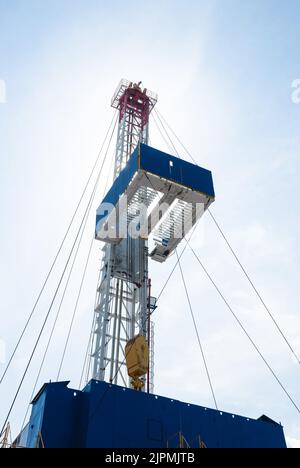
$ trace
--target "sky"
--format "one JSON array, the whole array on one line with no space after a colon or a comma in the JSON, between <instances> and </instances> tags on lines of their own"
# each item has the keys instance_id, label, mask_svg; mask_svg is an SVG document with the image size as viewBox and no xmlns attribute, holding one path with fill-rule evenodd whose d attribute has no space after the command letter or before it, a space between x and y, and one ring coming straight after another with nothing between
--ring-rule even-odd
<instances>
[{"instance_id":1,"label":"sky","mask_svg":"<svg viewBox=\"0 0 300 468\"><path fill-rule=\"evenodd\" d=\"M121 78L138 81L159 94L158 109L191 152L197 163L213 172L216 196L212 210L294 349L300 354L300 294L299 245L300 107L296 86L300 78L299 53L299 28L300 2L296 0L171 0L144 2L111 0L0 0L0 206L2 217L0 236L0 354L0 372L4 368L30 312L74 210L113 115L110 100ZM283 424L289 446L300 447L300 421L298 413L247 340L201 270L191 252L187 250L182 264L219 405L222 410L255 418L265 414ZM178 270L171 279L155 314L155 393L208 407L213 404ZM296 402L300 405L299 366L242 274L209 217L205 215L191 243L237 314ZM101 245L95 242L61 377L77 389L93 316L94 299L101 258ZM94 211L101 200L113 155L112 148L97 195L55 334L38 384L55 379L87 253L94 232ZM4 420L54 291L75 232L74 228L8 374L0 389L0 421ZM21 427L46 342L58 306L57 302L10 418L14 433ZM154 295L158 295L175 262L172 258L163 265L149 263ZM151 122L151 144L159 149L169 150Z\"/></svg>"}]
</instances>

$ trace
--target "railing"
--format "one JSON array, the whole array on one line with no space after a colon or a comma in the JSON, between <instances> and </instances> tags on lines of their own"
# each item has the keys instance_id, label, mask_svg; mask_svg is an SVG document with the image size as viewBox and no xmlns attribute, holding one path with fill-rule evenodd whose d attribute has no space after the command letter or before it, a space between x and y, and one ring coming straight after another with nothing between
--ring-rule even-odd
<instances>
[{"instance_id":1,"label":"railing","mask_svg":"<svg viewBox=\"0 0 300 468\"><path fill-rule=\"evenodd\" d=\"M198 448L207 448L205 444L202 440L200 436L200 435L195 438L189 443L182 433L183 432L178 432L168 439L167 444L167 448L175 448L171 446L170 447L170 442L172 442L175 438L176 448L193 448L194 442L197 449Z\"/></svg>"}]
</instances>

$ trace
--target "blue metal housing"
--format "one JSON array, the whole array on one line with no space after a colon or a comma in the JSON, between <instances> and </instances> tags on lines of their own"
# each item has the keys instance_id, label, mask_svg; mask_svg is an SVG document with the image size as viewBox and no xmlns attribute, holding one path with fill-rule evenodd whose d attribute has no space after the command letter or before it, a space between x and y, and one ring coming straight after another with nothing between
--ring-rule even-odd
<instances>
[{"instance_id":1,"label":"blue metal housing","mask_svg":"<svg viewBox=\"0 0 300 468\"><path fill-rule=\"evenodd\" d=\"M142 174L153 175L165 181L172 182L192 191L206 196L207 201L212 201L215 197L212 175L210 171L168 154L148 146L144 144L140 144L132 154L126 166L121 172L104 198L100 206L107 204L116 207L121 197L129 187L135 176ZM106 220L109 213L104 213L101 211L96 214L96 237L103 224ZM143 180L147 185L149 178ZM152 182L148 187L152 187L155 182Z\"/></svg>"},{"instance_id":2,"label":"blue metal housing","mask_svg":"<svg viewBox=\"0 0 300 468\"><path fill-rule=\"evenodd\" d=\"M45 384L33 402L32 413L27 431L28 431L26 447L36 447L40 433L46 448L157 448L178 448L178 439L174 438L175 434L181 432L192 448L199 448L199 436L208 448L286 448L283 427L265 416L257 420L249 419L243 417L184 403L174 400L128 389L106 383L92 380L83 391L76 391L68 388L68 382Z\"/></svg>"},{"instance_id":3,"label":"blue metal housing","mask_svg":"<svg viewBox=\"0 0 300 468\"><path fill-rule=\"evenodd\" d=\"M139 168L146 171L163 178L167 179L198 192L208 195L214 199L215 195L212 176L212 172L208 170L179 158L168 154L148 146L141 144L140 147L140 155Z\"/></svg>"},{"instance_id":4,"label":"blue metal housing","mask_svg":"<svg viewBox=\"0 0 300 468\"><path fill-rule=\"evenodd\" d=\"M140 238L149 240L150 235L155 244L154 250L150 253L150 257L155 261L162 263L167 260L204 213L215 200L215 195L212 176L211 172L198 166L143 144L139 144L124 168L116 179L97 210L96 219L96 239L110 244L117 245L138 227Z\"/></svg>"}]
</instances>

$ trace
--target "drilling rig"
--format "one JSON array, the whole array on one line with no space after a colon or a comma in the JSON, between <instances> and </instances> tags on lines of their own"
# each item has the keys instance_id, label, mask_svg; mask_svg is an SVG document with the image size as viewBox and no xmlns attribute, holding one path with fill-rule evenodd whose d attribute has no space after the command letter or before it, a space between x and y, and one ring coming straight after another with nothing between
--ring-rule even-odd
<instances>
[{"instance_id":1,"label":"drilling rig","mask_svg":"<svg viewBox=\"0 0 300 468\"><path fill-rule=\"evenodd\" d=\"M29 422L13 445L31 448L190 448L216 447L281 448L286 447L282 426L265 416L255 420L219 411L216 404L216 409L210 409L154 395L154 328L151 316L157 306L155 297L151 295L151 281L149 277L149 259L161 265L166 263L215 200L213 179L210 171L180 158L149 146L149 118L157 103L157 95L138 83L122 80L113 96L112 105L118 114L118 127L112 184L101 202L96 214L95 238L103 243L103 255L97 292L88 369L92 372L82 390L74 390L68 387L70 382L51 382L44 385L32 401L32 410ZM7 432L2 440L7 441Z\"/></svg>"}]
</instances>

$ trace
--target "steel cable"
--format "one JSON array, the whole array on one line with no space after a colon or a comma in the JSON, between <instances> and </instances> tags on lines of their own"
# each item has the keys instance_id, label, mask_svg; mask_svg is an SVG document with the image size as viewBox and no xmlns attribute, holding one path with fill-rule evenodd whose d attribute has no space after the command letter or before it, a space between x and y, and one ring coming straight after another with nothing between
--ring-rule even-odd
<instances>
[{"instance_id":1,"label":"steel cable","mask_svg":"<svg viewBox=\"0 0 300 468\"><path fill-rule=\"evenodd\" d=\"M69 233L78 212L83 199L85 195L92 177L94 173L98 163L107 139L115 119L115 113L114 115L107 132L104 140L97 157L81 196L72 217L62 241L56 254L52 264L44 282L35 302L31 312L20 335L3 373L0 380L0 385L1 385L9 369L23 338L38 305L42 295L48 283L50 277L56 264Z\"/></svg>"},{"instance_id":2,"label":"steel cable","mask_svg":"<svg viewBox=\"0 0 300 468\"><path fill-rule=\"evenodd\" d=\"M106 159L108 153L108 149L104 158L91 195L86 209L76 236L75 240L73 244L66 263L53 297L45 318L37 339L24 372L9 410L6 419L0 432L1 435L5 428L18 396L28 371L44 330L49 318L52 309L61 285L72 256L74 250L78 240L81 230L84 225L85 221L89 214L91 207L97 188L102 172ZM115 128L117 121L114 116L112 123L115 119L115 124L111 138L112 138Z\"/></svg>"}]
</instances>

